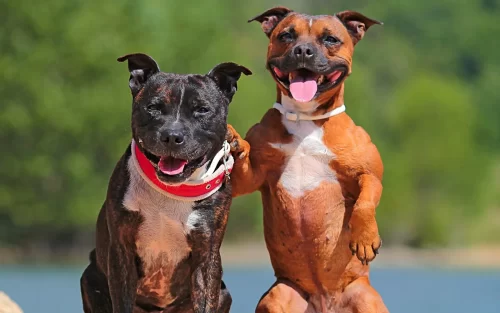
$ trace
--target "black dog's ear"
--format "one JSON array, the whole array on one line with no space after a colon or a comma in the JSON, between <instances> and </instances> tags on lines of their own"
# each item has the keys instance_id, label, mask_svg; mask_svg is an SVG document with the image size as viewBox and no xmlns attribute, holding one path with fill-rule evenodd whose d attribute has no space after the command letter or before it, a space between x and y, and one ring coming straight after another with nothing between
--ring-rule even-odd
<instances>
[{"instance_id":1,"label":"black dog's ear","mask_svg":"<svg viewBox=\"0 0 500 313\"><path fill-rule=\"evenodd\" d=\"M220 89L226 94L230 101L237 89L237 82L241 76L242 73L246 75L250 75L253 73L246 67L230 62L218 64L206 75L215 80Z\"/></svg>"},{"instance_id":2,"label":"black dog's ear","mask_svg":"<svg viewBox=\"0 0 500 313\"><path fill-rule=\"evenodd\" d=\"M290 13L294 11L284 7L274 7L255 17L247 21L250 22L257 21L261 23L261 27L265 34L269 37L273 30L283 18L284 18Z\"/></svg>"},{"instance_id":3,"label":"black dog's ear","mask_svg":"<svg viewBox=\"0 0 500 313\"><path fill-rule=\"evenodd\" d=\"M351 37L354 45L362 39L365 33L371 26L376 24L383 25L383 23L379 21L371 19L357 12L351 11L344 11L336 14L335 16L340 19L340 20L348 30Z\"/></svg>"},{"instance_id":4,"label":"black dog's ear","mask_svg":"<svg viewBox=\"0 0 500 313\"><path fill-rule=\"evenodd\" d=\"M145 54L139 53L129 54L118 58L117 61L122 62L128 60L128 67L130 74L129 82L129 86L134 97L144 85L147 80L154 74L160 71L160 70L155 60L149 56Z\"/></svg>"}]
</instances>

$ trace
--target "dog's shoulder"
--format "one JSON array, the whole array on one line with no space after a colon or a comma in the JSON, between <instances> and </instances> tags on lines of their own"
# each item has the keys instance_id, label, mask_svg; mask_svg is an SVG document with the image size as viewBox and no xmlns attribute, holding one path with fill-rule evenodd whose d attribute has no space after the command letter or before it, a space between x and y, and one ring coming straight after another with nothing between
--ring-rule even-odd
<instances>
[{"instance_id":1,"label":"dog's shoulder","mask_svg":"<svg viewBox=\"0 0 500 313\"><path fill-rule=\"evenodd\" d=\"M109 181L107 193L107 199L122 199L128 187L130 178L129 173L127 169L129 160L131 156L131 145L129 144L126 149L124 153L120 159L117 163L113 171Z\"/></svg>"},{"instance_id":2,"label":"dog's shoulder","mask_svg":"<svg viewBox=\"0 0 500 313\"><path fill-rule=\"evenodd\" d=\"M282 140L287 133L286 129L282 122L282 116L278 110L271 108L265 113L260 122L251 127L248 131L245 139L248 140L252 147L257 146L267 146L268 143L278 142Z\"/></svg>"}]
</instances>

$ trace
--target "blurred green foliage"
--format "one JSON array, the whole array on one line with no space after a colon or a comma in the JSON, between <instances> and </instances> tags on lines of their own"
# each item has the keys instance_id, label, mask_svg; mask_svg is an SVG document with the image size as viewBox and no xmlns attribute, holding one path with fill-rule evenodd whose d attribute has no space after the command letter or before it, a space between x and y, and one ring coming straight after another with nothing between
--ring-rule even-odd
<instances>
[{"instance_id":1,"label":"blurred green foliage","mask_svg":"<svg viewBox=\"0 0 500 313\"><path fill-rule=\"evenodd\" d=\"M267 40L257 23L247 25L246 20L275 5L285 5L295 10L315 14L331 14L348 8L385 22L384 27L374 26L356 48L353 73L346 83L346 106L351 117L368 131L381 152L385 165L384 192L377 216L384 242L416 246L472 244L498 242L500 238L500 160L500 74L499 42L493 35L499 32L500 0L386 1L284 1L277 3L261 0L244 2L227 0L181 1L112 1L52 0L39 2L0 0L0 16L3 26L0 35L0 135L2 146L0 157L0 245L17 245L90 242L97 214L105 197L108 179L115 164L129 142L131 100L126 66L115 61L119 55L143 51L154 57L163 71L186 73L206 73L218 62L233 61L251 68L255 75L242 78L230 110L229 120L242 133L259 120L275 99L274 82L264 68ZM227 235L227 240L248 240L262 237L260 196L256 194L234 200Z\"/></svg>"}]
</instances>

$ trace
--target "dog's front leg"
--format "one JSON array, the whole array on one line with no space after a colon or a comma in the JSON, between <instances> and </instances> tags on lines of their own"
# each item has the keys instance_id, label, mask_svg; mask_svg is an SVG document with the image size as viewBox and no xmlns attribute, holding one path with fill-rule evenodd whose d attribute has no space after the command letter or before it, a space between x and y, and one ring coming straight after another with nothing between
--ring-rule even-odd
<instances>
[{"instance_id":1,"label":"dog's front leg","mask_svg":"<svg viewBox=\"0 0 500 313\"><path fill-rule=\"evenodd\" d=\"M197 217L190 234L192 245L192 261L195 268L191 278L192 286L192 292L191 297L195 313L214 313L219 311L219 299L221 287L222 271L220 252L220 248L226 227L231 199L231 189L224 185L219 192L220 197L216 199L212 199L201 205L199 205L195 215Z\"/></svg>"},{"instance_id":2,"label":"dog's front leg","mask_svg":"<svg viewBox=\"0 0 500 313\"><path fill-rule=\"evenodd\" d=\"M208 255L200 256L205 259L202 264L196 268L192 275L192 296L191 296L195 313L215 313L218 309L222 275L222 267L219 253L210 253L209 251Z\"/></svg>"},{"instance_id":3,"label":"dog's front leg","mask_svg":"<svg viewBox=\"0 0 500 313\"><path fill-rule=\"evenodd\" d=\"M108 250L108 285L113 309L113 313L132 313L134 308L137 289L138 275L135 253L134 227L123 220L119 223L108 222L108 226L110 230L110 244Z\"/></svg>"},{"instance_id":4,"label":"dog's front leg","mask_svg":"<svg viewBox=\"0 0 500 313\"><path fill-rule=\"evenodd\" d=\"M108 282L113 309L113 313L132 313L135 302L135 298L136 294L138 277L134 257L128 254L127 251L124 251L123 247L117 244L111 244L108 255L109 261L108 271L109 275Z\"/></svg>"},{"instance_id":5,"label":"dog's front leg","mask_svg":"<svg viewBox=\"0 0 500 313\"><path fill-rule=\"evenodd\" d=\"M367 264L375 258L381 245L381 240L379 236L377 223L375 217L375 210L379 203L382 192L382 187L381 180L376 176L372 174L362 174L359 179L360 194L355 204L350 221L351 231L351 237L350 248L353 254L356 254L358 258L363 264Z\"/></svg>"},{"instance_id":6,"label":"dog's front leg","mask_svg":"<svg viewBox=\"0 0 500 313\"><path fill-rule=\"evenodd\" d=\"M232 153L235 159L234 167L231 173L232 185L232 195L235 197L251 193L259 189L265 179L264 163L260 159L261 154L259 150L260 144L252 145L253 152L251 154L249 141L262 142L262 137L259 124L254 125L249 131L245 140L244 140L232 126L228 124L228 129L226 138L230 144Z\"/></svg>"}]
</instances>

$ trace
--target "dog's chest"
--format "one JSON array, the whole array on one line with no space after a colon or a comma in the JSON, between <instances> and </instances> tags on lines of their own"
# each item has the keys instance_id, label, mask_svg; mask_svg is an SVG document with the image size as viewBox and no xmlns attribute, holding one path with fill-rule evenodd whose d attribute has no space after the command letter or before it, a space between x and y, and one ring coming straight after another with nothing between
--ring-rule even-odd
<instances>
[{"instance_id":1,"label":"dog's chest","mask_svg":"<svg viewBox=\"0 0 500 313\"><path fill-rule=\"evenodd\" d=\"M282 169L282 173L279 181L283 187L292 197L297 198L301 197L308 191L314 190L323 182L337 182L336 174L329 164L335 157L334 153L324 144L323 137L324 135L323 128L318 126L311 121L289 121L283 115L282 122L293 139L290 143L274 143L272 146L282 151L286 157L286 161Z\"/></svg>"},{"instance_id":2,"label":"dog's chest","mask_svg":"<svg viewBox=\"0 0 500 313\"><path fill-rule=\"evenodd\" d=\"M196 212L192 210L195 202L181 201L170 198L160 193L154 189L145 182L137 171L134 164L129 161L130 183L128 190L124 198L124 206L129 210L139 212L143 218L143 220L137 231L137 236L136 240L137 252L143 263L146 271L150 269L177 264L187 257L190 251L190 247L187 240L187 236L191 229L197 218Z\"/></svg>"}]
</instances>

